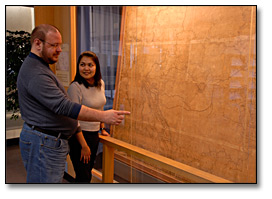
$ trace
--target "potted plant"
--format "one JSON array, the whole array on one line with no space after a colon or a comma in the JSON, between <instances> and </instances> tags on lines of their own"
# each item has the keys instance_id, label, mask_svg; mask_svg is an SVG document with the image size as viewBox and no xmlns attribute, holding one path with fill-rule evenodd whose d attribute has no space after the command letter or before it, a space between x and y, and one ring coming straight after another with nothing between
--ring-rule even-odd
<instances>
[{"instance_id":1,"label":"potted plant","mask_svg":"<svg viewBox=\"0 0 272 199\"><path fill-rule=\"evenodd\" d=\"M12 114L10 119L18 119L19 115L19 104L18 100L17 81L17 77L21 66L24 60L27 56L29 53L31 49L30 38L30 33L23 31L11 31L7 30L6 33L6 110L8 111L12 111Z\"/></svg>"}]
</instances>

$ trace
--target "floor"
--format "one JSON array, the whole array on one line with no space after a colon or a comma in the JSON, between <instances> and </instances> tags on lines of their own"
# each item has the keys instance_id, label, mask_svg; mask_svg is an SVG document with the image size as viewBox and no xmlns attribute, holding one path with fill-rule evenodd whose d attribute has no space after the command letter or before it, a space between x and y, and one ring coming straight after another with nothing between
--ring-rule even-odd
<instances>
[{"instance_id":1,"label":"floor","mask_svg":"<svg viewBox=\"0 0 272 199\"><path fill-rule=\"evenodd\" d=\"M26 183L26 173L21 157L19 145L19 140L18 138L16 139L8 139L6 143L6 152L5 156L6 160L5 169L5 183L8 184L21 184ZM101 171L102 165L102 153L97 156L95 164L95 169ZM117 164L119 162L115 162L115 172L120 174L121 173L128 168L125 167L120 164L121 163ZM68 174L66 172L65 174L62 183L74 183L74 178ZM124 175L116 175L115 174L114 179L120 183L129 183L129 181L124 178L120 177ZM93 177L91 183L101 183L101 179L99 179L94 176ZM151 182L155 183L159 183L157 182L153 181ZM151 180L148 177L149 181Z\"/></svg>"},{"instance_id":2,"label":"floor","mask_svg":"<svg viewBox=\"0 0 272 199\"><path fill-rule=\"evenodd\" d=\"M7 183L25 183L26 181L26 172L21 158L20 151L18 143L18 139L11 139L13 140L8 140L6 143L6 161L5 170L6 174L5 181Z\"/></svg>"}]
</instances>

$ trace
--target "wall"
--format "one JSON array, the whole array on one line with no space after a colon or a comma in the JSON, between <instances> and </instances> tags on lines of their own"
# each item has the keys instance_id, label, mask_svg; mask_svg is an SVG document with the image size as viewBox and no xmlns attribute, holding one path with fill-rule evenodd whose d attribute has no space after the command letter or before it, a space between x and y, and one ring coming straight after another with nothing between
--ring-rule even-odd
<instances>
[{"instance_id":1,"label":"wall","mask_svg":"<svg viewBox=\"0 0 272 199\"><path fill-rule=\"evenodd\" d=\"M6 30L15 31L20 31L22 30L31 33L34 27L34 8L32 7L16 6L6 6ZM19 118L16 120L10 120L10 118L12 114L11 112L6 112L6 139L10 139L19 137L23 123L24 122L19 115Z\"/></svg>"},{"instance_id":2,"label":"wall","mask_svg":"<svg viewBox=\"0 0 272 199\"><path fill-rule=\"evenodd\" d=\"M168 7L127 7L123 22L124 26L122 52L119 62L115 108L128 110L132 112L119 127L113 127L113 136L116 138L194 167L235 182L256 182L256 7L248 6L172 6ZM183 180L181 176L177 176L169 171L164 171L175 178Z\"/></svg>"},{"instance_id":3,"label":"wall","mask_svg":"<svg viewBox=\"0 0 272 199\"><path fill-rule=\"evenodd\" d=\"M65 88L67 89L71 81L75 74L75 63L74 58L76 55L72 52L75 50L73 46L73 34L76 30L71 28L71 24L75 22L71 18L71 11L74 6L34 6L35 12L35 26L45 23L51 24L55 26L60 30L62 37L63 46L61 56L60 54L59 60L68 59L64 62L69 66L65 66L66 70L65 72L56 69L56 64L50 66L53 72L55 72L58 77L63 83Z\"/></svg>"},{"instance_id":4,"label":"wall","mask_svg":"<svg viewBox=\"0 0 272 199\"><path fill-rule=\"evenodd\" d=\"M47 23L57 26L60 31L62 35L63 43L69 43L71 35L70 30L70 6L35 6L35 26L39 25L40 24Z\"/></svg>"},{"instance_id":5,"label":"wall","mask_svg":"<svg viewBox=\"0 0 272 199\"><path fill-rule=\"evenodd\" d=\"M17 31L23 30L27 32L31 33L34 27L34 9L33 7L15 6L6 6L6 30L9 30L14 31L19 30Z\"/></svg>"}]
</instances>

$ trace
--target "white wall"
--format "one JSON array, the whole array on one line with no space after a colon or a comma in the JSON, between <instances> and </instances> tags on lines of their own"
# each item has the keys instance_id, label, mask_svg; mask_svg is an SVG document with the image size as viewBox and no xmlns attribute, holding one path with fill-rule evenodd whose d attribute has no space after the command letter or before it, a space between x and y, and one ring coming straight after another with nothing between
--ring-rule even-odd
<instances>
[{"instance_id":1,"label":"white wall","mask_svg":"<svg viewBox=\"0 0 272 199\"><path fill-rule=\"evenodd\" d=\"M31 33L34 27L34 9L33 7L17 6L6 6L6 30L10 30L12 31L19 30L17 31L23 30L27 32Z\"/></svg>"},{"instance_id":2,"label":"white wall","mask_svg":"<svg viewBox=\"0 0 272 199\"><path fill-rule=\"evenodd\" d=\"M16 6L6 6L6 30L16 31L16 30L20 31L23 30L27 32L31 33L34 27L34 8L32 7ZM23 121L20 116L16 121L14 120L10 120L11 114L13 113L9 112L6 112L6 139L9 139L19 137L20 132L22 127Z\"/></svg>"}]
</instances>

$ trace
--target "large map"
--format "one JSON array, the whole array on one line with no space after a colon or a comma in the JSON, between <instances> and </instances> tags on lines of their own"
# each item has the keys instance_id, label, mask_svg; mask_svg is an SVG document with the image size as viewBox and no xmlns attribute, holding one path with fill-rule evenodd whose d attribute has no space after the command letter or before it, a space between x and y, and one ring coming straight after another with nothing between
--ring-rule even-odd
<instances>
[{"instance_id":1,"label":"large map","mask_svg":"<svg viewBox=\"0 0 272 199\"><path fill-rule=\"evenodd\" d=\"M125 121L119 126L113 128L113 136L119 139L177 161L235 182L256 182L256 6L161 6L155 7L145 6L143 7L127 7L123 18L122 55L119 62L115 108L131 111L131 115L126 117Z\"/></svg>"}]
</instances>

